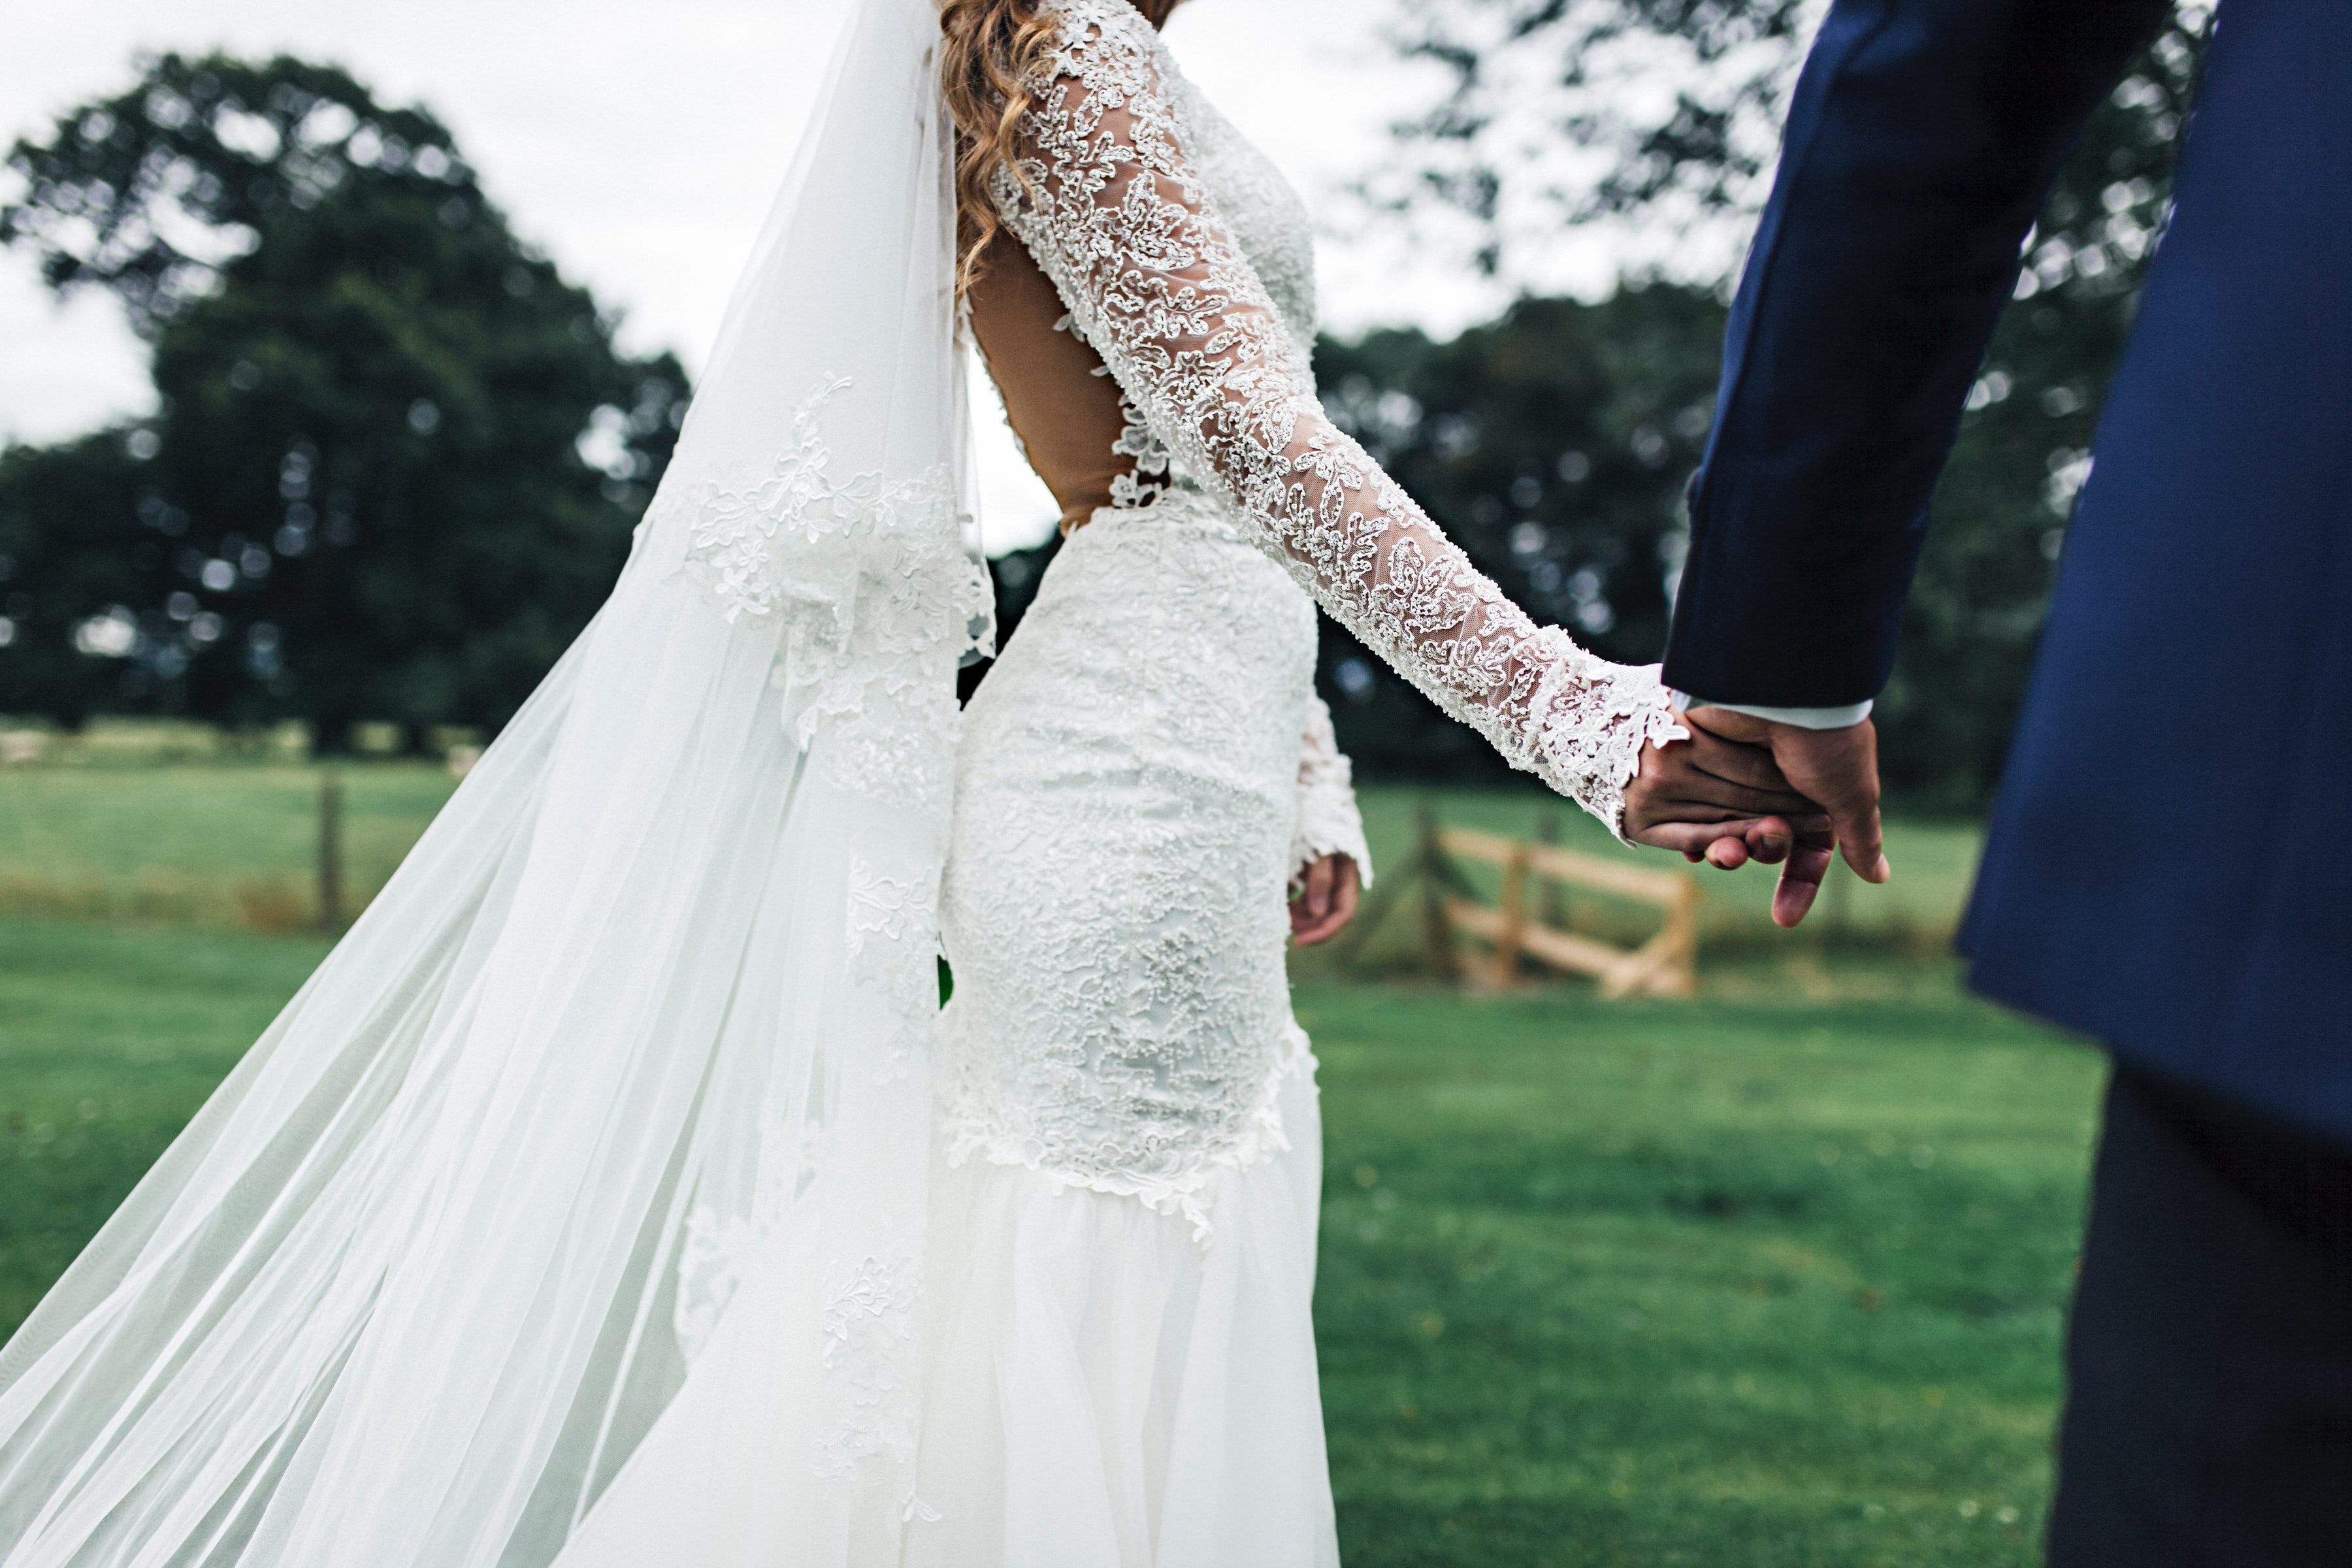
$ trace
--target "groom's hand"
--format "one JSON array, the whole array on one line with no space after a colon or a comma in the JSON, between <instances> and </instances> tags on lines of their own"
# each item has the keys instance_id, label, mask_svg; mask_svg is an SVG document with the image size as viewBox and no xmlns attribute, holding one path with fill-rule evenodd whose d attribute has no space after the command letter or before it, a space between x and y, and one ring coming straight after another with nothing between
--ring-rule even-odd
<instances>
[{"instance_id":1,"label":"groom's hand","mask_svg":"<svg viewBox=\"0 0 2352 1568\"><path fill-rule=\"evenodd\" d=\"M1790 786L1820 804L1827 826L1801 826L1774 897L1773 919L1784 928L1795 928L1808 911L1837 851L1864 880L1882 884L1892 876L1883 847L1874 728L1869 720L1841 729L1817 730L1765 720L1724 709L1698 707L1681 716L1686 727L1723 741L1767 752Z\"/></svg>"},{"instance_id":2,"label":"groom's hand","mask_svg":"<svg viewBox=\"0 0 2352 1568\"><path fill-rule=\"evenodd\" d=\"M1640 844L1675 851L1728 870L1753 859L1773 865L1789 857L1805 836L1826 840L1831 821L1822 806L1792 787L1767 746L1739 742L1699 724L1686 724L1690 739L1644 748L1639 773L1625 790L1624 828L1628 837Z\"/></svg>"}]
</instances>

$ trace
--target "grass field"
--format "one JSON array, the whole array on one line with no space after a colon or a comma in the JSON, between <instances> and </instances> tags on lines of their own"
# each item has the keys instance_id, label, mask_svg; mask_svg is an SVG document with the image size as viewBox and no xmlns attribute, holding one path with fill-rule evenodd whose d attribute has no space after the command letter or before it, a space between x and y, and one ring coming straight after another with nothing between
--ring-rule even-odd
<instances>
[{"instance_id":1,"label":"grass field","mask_svg":"<svg viewBox=\"0 0 2352 1568\"><path fill-rule=\"evenodd\" d=\"M137 767L31 767L0 771L0 914L136 921L208 930L287 930L307 925L314 915L320 766L299 762L198 763ZM456 786L445 768L418 762L373 762L341 767L344 873L353 910L380 889Z\"/></svg>"},{"instance_id":2,"label":"grass field","mask_svg":"<svg viewBox=\"0 0 2352 1568\"><path fill-rule=\"evenodd\" d=\"M313 920L320 766L316 763L230 758L128 765L47 765L0 769L0 915L140 921L204 930L300 930ZM1979 837L1973 825L1896 819L1889 828L1895 882L1869 889L1840 870L1825 895L1805 944L1910 956L1940 955L1962 905ZM443 767L415 761L371 761L342 764L344 872L353 910L379 889L457 784ZM1589 818L1528 785L1517 790L1424 792L1376 785L1361 793L1375 867L1395 870L1410 857L1415 810L1427 799L1445 822L1528 838L1549 817L1566 845L1602 855L1632 858ZM1721 959L1787 954L1793 945L1769 923L1769 875L1755 870L1733 876L1701 872L1703 953ZM1343 966L1317 959L1301 974L1328 980L1412 973L1423 963L1412 912L1401 910L1360 955ZM1634 939L1654 916L1603 897L1578 896L1569 912L1573 924L1601 934ZM1672 867L1680 863L1643 851L1641 863Z\"/></svg>"},{"instance_id":3,"label":"grass field","mask_svg":"<svg viewBox=\"0 0 2352 1568\"><path fill-rule=\"evenodd\" d=\"M1370 988L1303 990L1298 1005L1322 1055L1329 1147L1318 1331L1347 1559L1354 1567L1689 1564L1691 1568L2022 1564L2038 1562L2061 1323L2071 1277L2098 1068L2095 1057L1959 996L1941 970L1874 977L1885 1000L1813 1004L1768 984L1742 1003L1601 1005L1582 994L1486 1001Z\"/></svg>"},{"instance_id":4,"label":"grass field","mask_svg":"<svg viewBox=\"0 0 2352 1568\"><path fill-rule=\"evenodd\" d=\"M1699 1002L1603 1005L1579 989L1482 1001L1411 986L1304 984L1297 1005L1323 1056L1328 1156L1318 1334L1344 1546L1351 1568L1516 1568L1681 1563L1696 1568L1985 1568L2037 1562L2061 1316L2070 1278L2097 1070L2095 1058L1962 997L1947 963L1864 961L1805 948L1798 960L1728 963ZM12 1327L320 955L316 942L240 933L0 920L0 1333ZM189 860L235 830L185 833Z\"/></svg>"}]
</instances>

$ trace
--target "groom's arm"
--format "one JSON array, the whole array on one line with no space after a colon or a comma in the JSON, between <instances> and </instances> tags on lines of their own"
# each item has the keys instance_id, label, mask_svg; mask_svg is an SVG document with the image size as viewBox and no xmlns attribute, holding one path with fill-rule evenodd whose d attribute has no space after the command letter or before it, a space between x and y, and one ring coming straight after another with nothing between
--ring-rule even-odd
<instances>
[{"instance_id":1,"label":"groom's arm","mask_svg":"<svg viewBox=\"0 0 2352 1568\"><path fill-rule=\"evenodd\" d=\"M1664 669L1666 682L1701 700L1787 710L1815 724L1874 698L1885 681L1933 489L1992 329L2014 286L2023 240L2080 129L2136 48L2170 12L2170 0L1836 0L1793 94L1779 172L1732 309L1716 426L1692 497L1691 537Z\"/></svg>"}]
</instances>

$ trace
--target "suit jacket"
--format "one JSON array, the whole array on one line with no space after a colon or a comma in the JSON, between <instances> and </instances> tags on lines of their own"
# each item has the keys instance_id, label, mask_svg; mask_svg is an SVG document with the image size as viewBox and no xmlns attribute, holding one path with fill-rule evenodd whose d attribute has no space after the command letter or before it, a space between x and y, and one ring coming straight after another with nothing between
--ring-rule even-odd
<instances>
[{"instance_id":1,"label":"suit jacket","mask_svg":"<svg viewBox=\"0 0 2352 1568\"><path fill-rule=\"evenodd\" d=\"M2301 0L2224 0L2179 174L2173 220L2152 267L2136 330L2105 410L1961 943L1982 991L2099 1037L2145 1066L2352 1139L2352 857L2335 797L2352 786L2352 5ZM1839 0L1799 83L1780 175L1733 312L1717 431L1694 496L1693 540L1665 669L1670 683L1717 700L1822 707L1869 698L1885 683L1932 487L2042 194L2090 110L2167 8L2161 0Z\"/></svg>"}]
</instances>

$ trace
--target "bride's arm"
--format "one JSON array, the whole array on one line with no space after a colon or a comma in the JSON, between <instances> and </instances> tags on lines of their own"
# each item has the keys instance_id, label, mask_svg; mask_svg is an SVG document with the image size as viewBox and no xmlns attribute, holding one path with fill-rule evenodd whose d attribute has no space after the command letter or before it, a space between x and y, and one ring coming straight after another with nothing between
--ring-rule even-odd
<instances>
[{"instance_id":1,"label":"bride's arm","mask_svg":"<svg viewBox=\"0 0 2352 1568\"><path fill-rule=\"evenodd\" d=\"M1310 698L1298 771L1297 811L1291 857L1291 889L1295 895L1303 887L1306 872L1316 861L1337 854L1354 862L1361 886L1369 889L1373 876L1360 812L1352 786L1350 760L1339 750L1328 709L1319 698Z\"/></svg>"},{"instance_id":2,"label":"bride's arm","mask_svg":"<svg viewBox=\"0 0 2352 1568\"><path fill-rule=\"evenodd\" d=\"M1062 0L1062 35L1032 87L1037 98L1017 130L1018 162L998 174L999 205L1128 395L1192 475L1217 488L1261 524L1263 542L1334 616L1446 710L1478 730L1512 765L1532 772L1622 834L1625 787L1638 771L1644 745L1682 737L1653 668L1620 667L1584 652L1556 626L1540 627L1486 579L1364 451L1323 415L1305 353L1292 342L1262 283L1219 219L1184 153L1181 121L1162 80L1156 36L1127 0Z\"/></svg>"}]
</instances>

